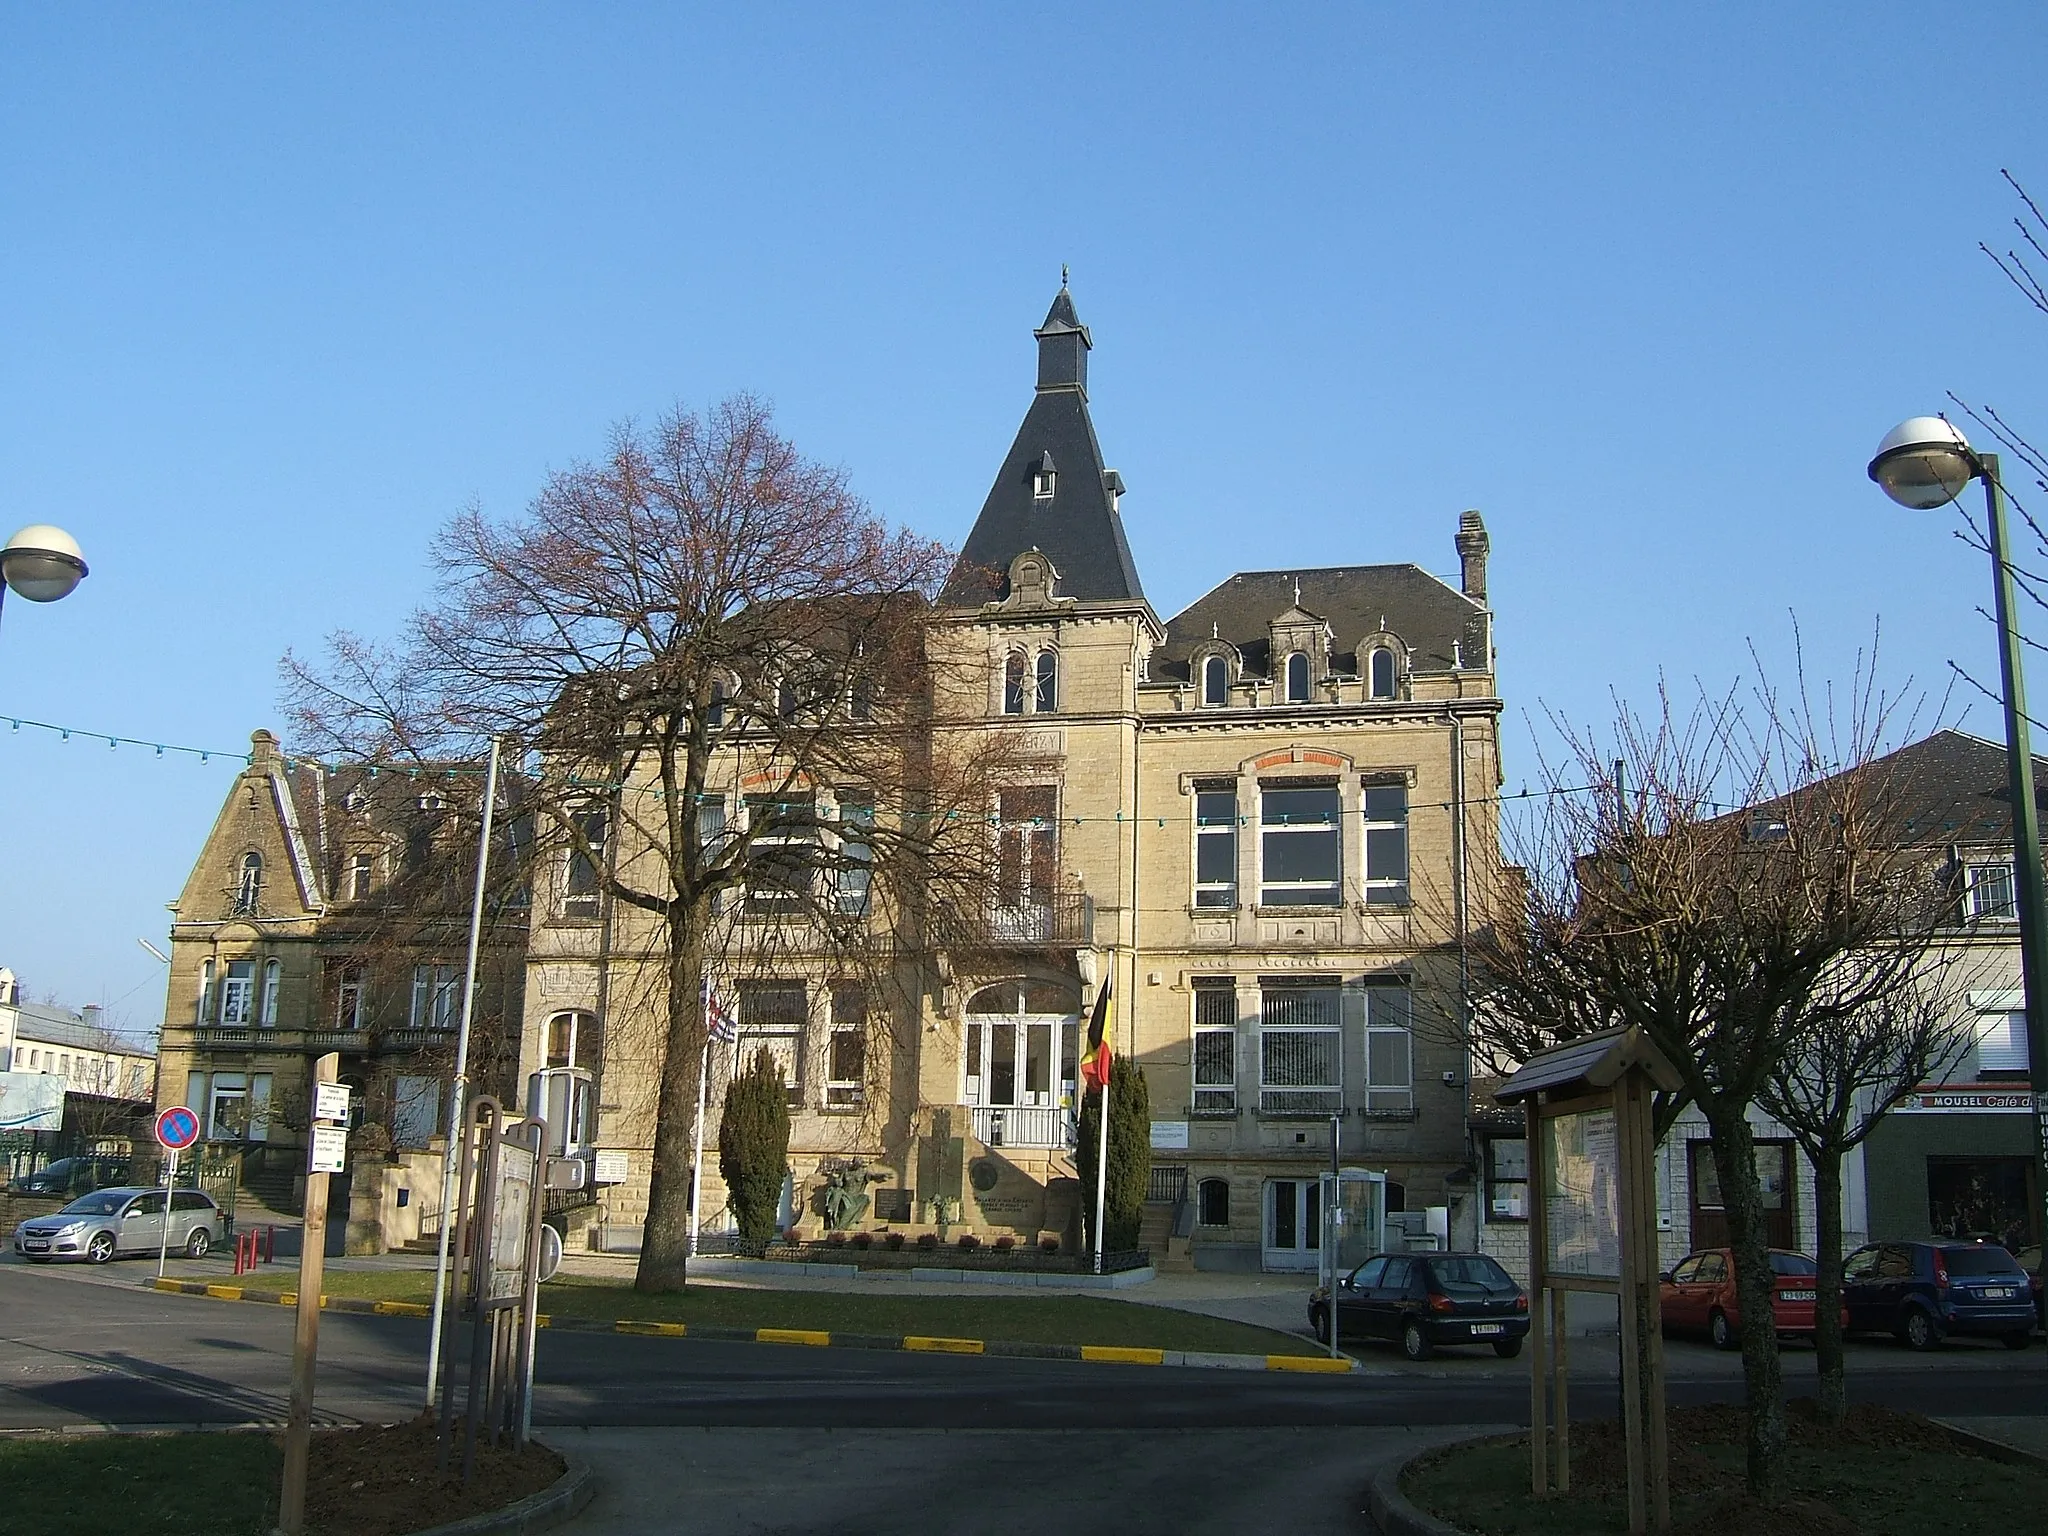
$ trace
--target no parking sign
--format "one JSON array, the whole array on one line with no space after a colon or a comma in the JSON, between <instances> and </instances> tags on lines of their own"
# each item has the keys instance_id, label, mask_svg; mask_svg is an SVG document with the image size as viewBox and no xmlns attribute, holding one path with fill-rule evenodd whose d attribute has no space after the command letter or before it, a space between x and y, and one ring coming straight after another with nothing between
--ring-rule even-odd
<instances>
[{"instance_id":1,"label":"no parking sign","mask_svg":"<svg viewBox=\"0 0 2048 1536\"><path fill-rule=\"evenodd\" d=\"M184 1106L174 1106L162 1110L156 1117L154 1127L155 1138L166 1151L178 1152L193 1145L199 1137L199 1121L193 1110Z\"/></svg>"}]
</instances>

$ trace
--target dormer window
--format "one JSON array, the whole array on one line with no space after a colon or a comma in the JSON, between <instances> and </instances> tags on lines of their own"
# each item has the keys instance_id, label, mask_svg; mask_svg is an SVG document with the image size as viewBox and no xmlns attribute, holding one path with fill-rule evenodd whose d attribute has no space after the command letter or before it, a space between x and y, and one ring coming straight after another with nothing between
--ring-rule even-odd
<instances>
[{"instance_id":1,"label":"dormer window","mask_svg":"<svg viewBox=\"0 0 2048 1536\"><path fill-rule=\"evenodd\" d=\"M439 793L432 791L428 791L418 797L417 804L419 810L428 813L439 812L445 808L445 801Z\"/></svg>"},{"instance_id":2,"label":"dormer window","mask_svg":"<svg viewBox=\"0 0 2048 1536\"><path fill-rule=\"evenodd\" d=\"M1385 646L1373 650L1370 656L1368 671L1371 697L1375 699L1393 699L1396 695L1397 666L1393 651Z\"/></svg>"},{"instance_id":3,"label":"dormer window","mask_svg":"<svg viewBox=\"0 0 2048 1536\"><path fill-rule=\"evenodd\" d=\"M1285 688L1287 701L1291 703L1305 703L1311 701L1309 657L1305 653L1297 651L1288 656L1285 666Z\"/></svg>"},{"instance_id":4,"label":"dormer window","mask_svg":"<svg viewBox=\"0 0 2048 1536\"><path fill-rule=\"evenodd\" d=\"M236 914L253 914L257 911L260 899L263 876L263 861L260 853L252 851L245 855L240 867L233 909Z\"/></svg>"},{"instance_id":5,"label":"dormer window","mask_svg":"<svg viewBox=\"0 0 2048 1536\"><path fill-rule=\"evenodd\" d=\"M1043 452L1035 462L1032 468L1033 495L1035 500L1050 500L1055 494L1055 468L1052 456L1049 452Z\"/></svg>"},{"instance_id":6,"label":"dormer window","mask_svg":"<svg viewBox=\"0 0 2048 1536\"><path fill-rule=\"evenodd\" d=\"M1202 663L1202 701L1205 706L1218 707L1227 705L1229 701L1229 670L1227 661L1222 655L1211 654Z\"/></svg>"}]
</instances>

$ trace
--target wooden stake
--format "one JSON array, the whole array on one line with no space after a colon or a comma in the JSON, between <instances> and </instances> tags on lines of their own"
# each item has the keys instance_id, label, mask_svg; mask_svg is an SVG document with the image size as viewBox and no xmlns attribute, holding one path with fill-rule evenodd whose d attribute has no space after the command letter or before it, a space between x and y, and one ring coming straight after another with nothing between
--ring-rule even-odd
<instances>
[{"instance_id":1,"label":"wooden stake","mask_svg":"<svg viewBox=\"0 0 2048 1536\"><path fill-rule=\"evenodd\" d=\"M295 1332L278 1527L283 1536L303 1536L310 1441L310 1422L314 1390L321 1288L323 1281L329 1174L309 1171L306 1177ZM328 1053L315 1060L312 1077L316 1099L318 1085L338 1081L339 1053Z\"/></svg>"}]
</instances>

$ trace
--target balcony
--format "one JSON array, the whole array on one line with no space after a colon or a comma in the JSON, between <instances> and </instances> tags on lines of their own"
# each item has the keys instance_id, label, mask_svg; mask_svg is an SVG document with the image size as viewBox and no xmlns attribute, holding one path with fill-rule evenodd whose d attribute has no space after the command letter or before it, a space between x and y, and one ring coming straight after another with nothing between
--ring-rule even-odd
<instances>
[{"instance_id":1,"label":"balcony","mask_svg":"<svg viewBox=\"0 0 2048 1536\"><path fill-rule=\"evenodd\" d=\"M1077 1127L1073 1110L1058 1106L1036 1107L1008 1107L972 1106L972 1135L989 1146L1040 1149L1065 1149L1075 1145Z\"/></svg>"},{"instance_id":2,"label":"balcony","mask_svg":"<svg viewBox=\"0 0 2048 1536\"><path fill-rule=\"evenodd\" d=\"M983 916L983 930L989 944L1007 947L1090 947L1093 942L1093 898L1084 892L1064 892L1039 900L993 906Z\"/></svg>"}]
</instances>

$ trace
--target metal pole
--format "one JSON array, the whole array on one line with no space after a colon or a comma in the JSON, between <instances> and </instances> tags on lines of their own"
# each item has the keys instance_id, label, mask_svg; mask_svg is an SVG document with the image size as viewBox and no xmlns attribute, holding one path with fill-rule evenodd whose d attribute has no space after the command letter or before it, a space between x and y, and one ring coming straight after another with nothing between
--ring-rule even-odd
<instances>
[{"instance_id":1,"label":"metal pole","mask_svg":"<svg viewBox=\"0 0 2048 1536\"><path fill-rule=\"evenodd\" d=\"M1105 1226L1106 1172L1108 1145L1108 1124L1110 1116L1110 1091L1106 1076L1100 1088L1099 1133L1095 1203L1095 1235L1094 1274L1103 1275L1106 1238Z\"/></svg>"},{"instance_id":2,"label":"metal pole","mask_svg":"<svg viewBox=\"0 0 2048 1536\"><path fill-rule=\"evenodd\" d=\"M171 1209L179 1157L179 1149L170 1149L165 1178L159 1265L159 1279L163 1278L166 1272L167 1251Z\"/></svg>"},{"instance_id":3,"label":"metal pole","mask_svg":"<svg viewBox=\"0 0 2048 1536\"><path fill-rule=\"evenodd\" d=\"M711 1016L711 985L708 976L702 979L701 993L703 1009L704 1039L700 1052L700 1067L696 1098L696 1112L689 1206L690 1225L687 1242L687 1258L694 1259L698 1256L701 1225L701 1197L704 1121L706 1112Z\"/></svg>"},{"instance_id":4,"label":"metal pole","mask_svg":"<svg viewBox=\"0 0 2048 1536\"><path fill-rule=\"evenodd\" d=\"M1322 1238L1328 1261L1325 1283L1329 1309L1329 1356L1334 1359L1338 1356L1339 1318L1337 1284L1339 1231L1336 1224L1341 1205L1341 1175L1340 1152L1341 1116L1333 1113L1330 1120L1332 1138L1330 1171L1332 1180L1329 1198L1322 1213Z\"/></svg>"},{"instance_id":5,"label":"metal pole","mask_svg":"<svg viewBox=\"0 0 2048 1536\"><path fill-rule=\"evenodd\" d=\"M321 1284L323 1279L329 1174L310 1171L310 1157L305 1189L299 1283L278 1528L283 1536L300 1536L304 1530L311 1413L314 1388ZM312 1075L316 1103L319 1085L338 1080L339 1053L328 1053L316 1058Z\"/></svg>"},{"instance_id":6,"label":"metal pole","mask_svg":"<svg viewBox=\"0 0 2048 1536\"><path fill-rule=\"evenodd\" d=\"M2037 1201L2048 1200L2048 984L2048 898L2045 894L2029 727L2024 691L2022 643L2014 617L2015 586L2010 563L2006 510L1996 453L1976 455L1985 488L1994 571L2011 801L2015 835L2016 893L2035 1134ZM2048 1222L2037 1204L2035 1237L2048 1235Z\"/></svg>"},{"instance_id":7,"label":"metal pole","mask_svg":"<svg viewBox=\"0 0 2048 1536\"><path fill-rule=\"evenodd\" d=\"M438 1237L425 1399L430 1411L435 1404L441 1363L442 1319L445 1306L458 1155L458 1130L462 1125L467 1083L466 1074L491 833L500 760L500 739L494 735L490 743L483 800L479 820L479 842L468 940L464 991L444 1135L440 1232Z\"/></svg>"}]
</instances>

